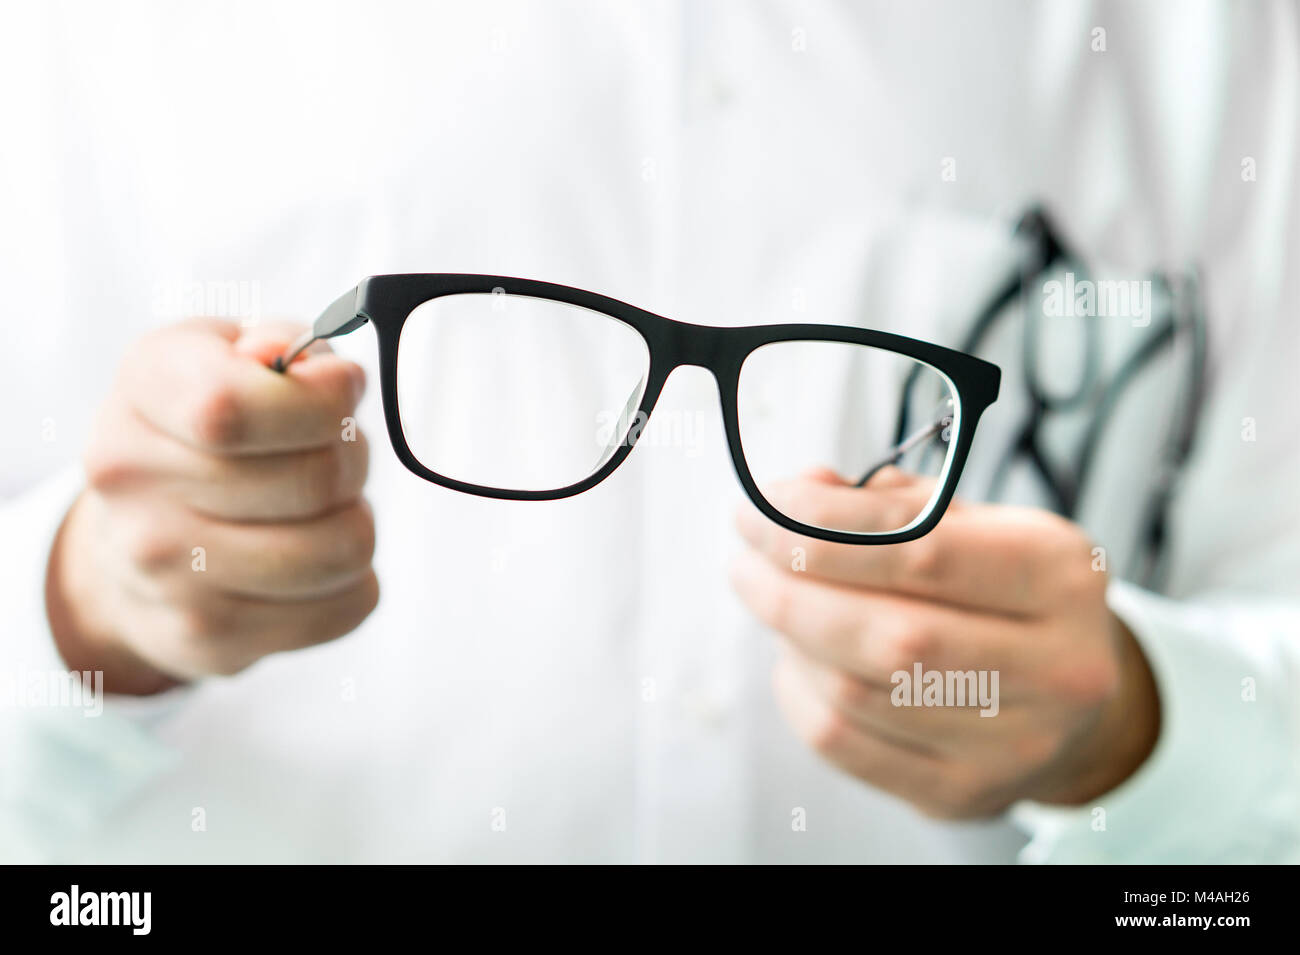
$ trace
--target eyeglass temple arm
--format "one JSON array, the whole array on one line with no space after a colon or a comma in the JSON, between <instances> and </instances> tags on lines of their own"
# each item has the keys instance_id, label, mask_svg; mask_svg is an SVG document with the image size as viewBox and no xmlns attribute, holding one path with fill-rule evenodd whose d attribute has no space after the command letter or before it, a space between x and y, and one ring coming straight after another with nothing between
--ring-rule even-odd
<instances>
[{"instance_id":1,"label":"eyeglass temple arm","mask_svg":"<svg viewBox=\"0 0 1300 955\"><path fill-rule=\"evenodd\" d=\"M292 343L286 353L276 359L272 366L274 371L283 372L298 354L315 341L346 334L366 323L369 319L359 308L359 294L357 286L342 295L315 320L312 327Z\"/></svg>"},{"instance_id":2,"label":"eyeglass temple arm","mask_svg":"<svg viewBox=\"0 0 1300 955\"><path fill-rule=\"evenodd\" d=\"M938 433L951 424L951 415L944 415L930 425L917 431L892 447L887 455L867 470L863 477L856 483L856 487L864 487L873 476L885 467L897 464L907 452L929 438Z\"/></svg>"}]
</instances>

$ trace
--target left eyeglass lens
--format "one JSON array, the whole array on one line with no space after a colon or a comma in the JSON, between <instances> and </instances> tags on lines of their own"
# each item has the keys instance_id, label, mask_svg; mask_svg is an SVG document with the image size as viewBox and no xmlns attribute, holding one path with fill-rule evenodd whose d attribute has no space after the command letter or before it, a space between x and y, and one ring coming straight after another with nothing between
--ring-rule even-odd
<instances>
[{"instance_id":1,"label":"left eyeglass lens","mask_svg":"<svg viewBox=\"0 0 1300 955\"><path fill-rule=\"evenodd\" d=\"M761 494L780 513L804 524L850 534L887 534L913 527L933 511L952 463L961 416L959 398L949 378L930 366L889 350L846 342L801 340L772 343L758 347L742 364L737 393L739 431L745 462ZM828 469L844 487L817 498L825 513L807 513L808 502L791 487L792 478Z\"/></svg>"},{"instance_id":2,"label":"left eyeglass lens","mask_svg":"<svg viewBox=\"0 0 1300 955\"><path fill-rule=\"evenodd\" d=\"M398 405L402 430L412 454L426 468L448 478L490 488L523 491L555 491L582 481L600 469L620 447L635 419L649 375L649 353L645 341L633 327L600 312L551 300L495 292L448 295L421 304L408 316L399 339L397 362Z\"/></svg>"}]
</instances>

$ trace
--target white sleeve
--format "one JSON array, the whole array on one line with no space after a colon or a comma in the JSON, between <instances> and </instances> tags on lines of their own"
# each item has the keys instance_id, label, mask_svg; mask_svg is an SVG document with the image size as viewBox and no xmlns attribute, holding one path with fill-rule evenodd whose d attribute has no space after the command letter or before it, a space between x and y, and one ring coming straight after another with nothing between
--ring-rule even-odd
<instances>
[{"instance_id":1,"label":"white sleeve","mask_svg":"<svg viewBox=\"0 0 1300 955\"><path fill-rule=\"evenodd\" d=\"M1300 861L1300 714L1295 688L1300 685L1300 613L1291 603L1179 603L1118 581L1111 586L1111 608L1133 630L1151 666L1162 701L1161 732L1155 750L1139 770L1115 790L1080 808L1060 808L1025 802L1013 808L1012 818L1032 834L1020 860L1036 863L1276 863Z\"/></svg>"},{"instance_id":2,"label":"white sleeve","mask_svg":"<svg viewBox=\"0 0 1300 955\"><path fill-rule=\"evenodd\" d=\"M0 636L0 826L0 857L9 862L40 862L69 857L65 847L75 846L78 834L96 824L172 762L168 747L151 730L185 696L185 690L140 700L96 694L93 676L88 691L74 685L53 641L45 606L45 580L49 553L65 514L82 487L79 469L72 467L0 506L0 606L5 607L3 632Z\"/></svg>"}]
</instances>

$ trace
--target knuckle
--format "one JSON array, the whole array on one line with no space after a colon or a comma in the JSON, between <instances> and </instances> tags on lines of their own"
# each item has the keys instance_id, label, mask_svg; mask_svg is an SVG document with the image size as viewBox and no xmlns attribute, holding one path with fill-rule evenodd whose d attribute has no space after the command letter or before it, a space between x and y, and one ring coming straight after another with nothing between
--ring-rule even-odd
<instances>
[{"instance_id":1,"label":"knuckle","mask_svg":"<svg viewBox=\"0 0 1300 955\"><path fill-rule=\"evenodd\" d=\"M1095 658L1074 661L1068 666L1061 669L1055 682L1057 695L1066 701L1077 705L1092 706L1110 699L1118 692L1121 677L1119 663L1108 655L1097 654Z\"/></svg>"},{"instance_id":2,"label":"knuckle","mask_svg":"<svg viewBox=\"0 0 1300 955\"><path fill-rule=\"evenodd\" d=\"M119 489L129 482L133 474L134 470L125 457L110 447L107 441L93 441L87 448L83 458L83 463L87 484L91 489L102 492L110 492Z\"/></svg>"},{"instance_id":3,"label":"knuckle","mask_svg":"<svg viewBox=\"0 0 1300 955\"><path fill-rule=\"evenodd\" d=\"M1107 572L1094 568L1094 543L1077 525L1058 515L1049 512L1041 515L1043 526L1039 532L1044 540L1050 541L1039 553L1043 565L1057 569L1056 579L1059 589L1058 598L1070 600L1089 599L1104 592L1108 581Z\"/></svg>"},{"instance_id":4,"label":"knuckle","mask_svg":"<svg viewBox=\"0 0 1300 955\"><path fill-rule=\"evenodd\" d=\"M902 670L910 671L914 664L925 664L933 655L938 641L935 633L926 625L914 620L904 620L897 632L891 639L887 657L891 672Z\"/></svg>"},{"instance_id":5,"label":"knuckle","mask_svg":"<svg viewBox=\"0 0 1300 955\"><path fill-rule=\"evenodd\" d=\"M944 549L936 543L938 535L931 534L905 544L906 552L900 567L903 578L919 580L941 580Z\"/></svg>"},{"instance_id":6,"label":"knuckle","mask_svg":"<svg viewBox=\"0 0 1300 955\"><path fill-rule=\"evenodd\" d=\"M174 538L152 526L142 526L128 532L124 545L127 559L136 567L147 574L157 574L175 566L182 558L183 550Z\"/></svg>"},{"instance_id":7,"label":"knuckle","mask_svg":"<svg viewBox=\"0 0 1300 955\"><path fill-rule=\"evenodd\" d=\"M210 448L221 449L232 447L239 441L243 431L242 411L239 395L233 387L223 382L206 387L193 402L188 414L190 431L199 445Z\"/></svg>"},{"instance_id":8,"label":"knuckle","mask_svg":"<svg viewBox=\"0 0 1300 955\"><path fill-rule=\"evenodd\" d=\"M869 707L872 700L872 692L863 680L843 671L836 671L829 677L829 698L835 708L853 711L861 711Z\"/></svg>"}]
</instances>

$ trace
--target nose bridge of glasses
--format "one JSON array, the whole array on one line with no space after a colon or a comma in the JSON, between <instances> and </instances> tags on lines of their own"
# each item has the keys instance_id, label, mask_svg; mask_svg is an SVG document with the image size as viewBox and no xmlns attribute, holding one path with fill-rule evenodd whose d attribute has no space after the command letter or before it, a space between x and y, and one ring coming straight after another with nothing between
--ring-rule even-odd
<instances>
[{"instance_id":1,"label":"nose bridge of glasses","mask_svg":"<svg viewBox=\"0 0 1300 955\"><path fill-rule=\"evenodd\" d=\"M728 346L728 334L736 330L724 327L705 326L675 321L670 324L671 333L669 341L675 366L697 366L707 369L716 377L723 369L730 350Z\"/></svg>"}]
</instances>

